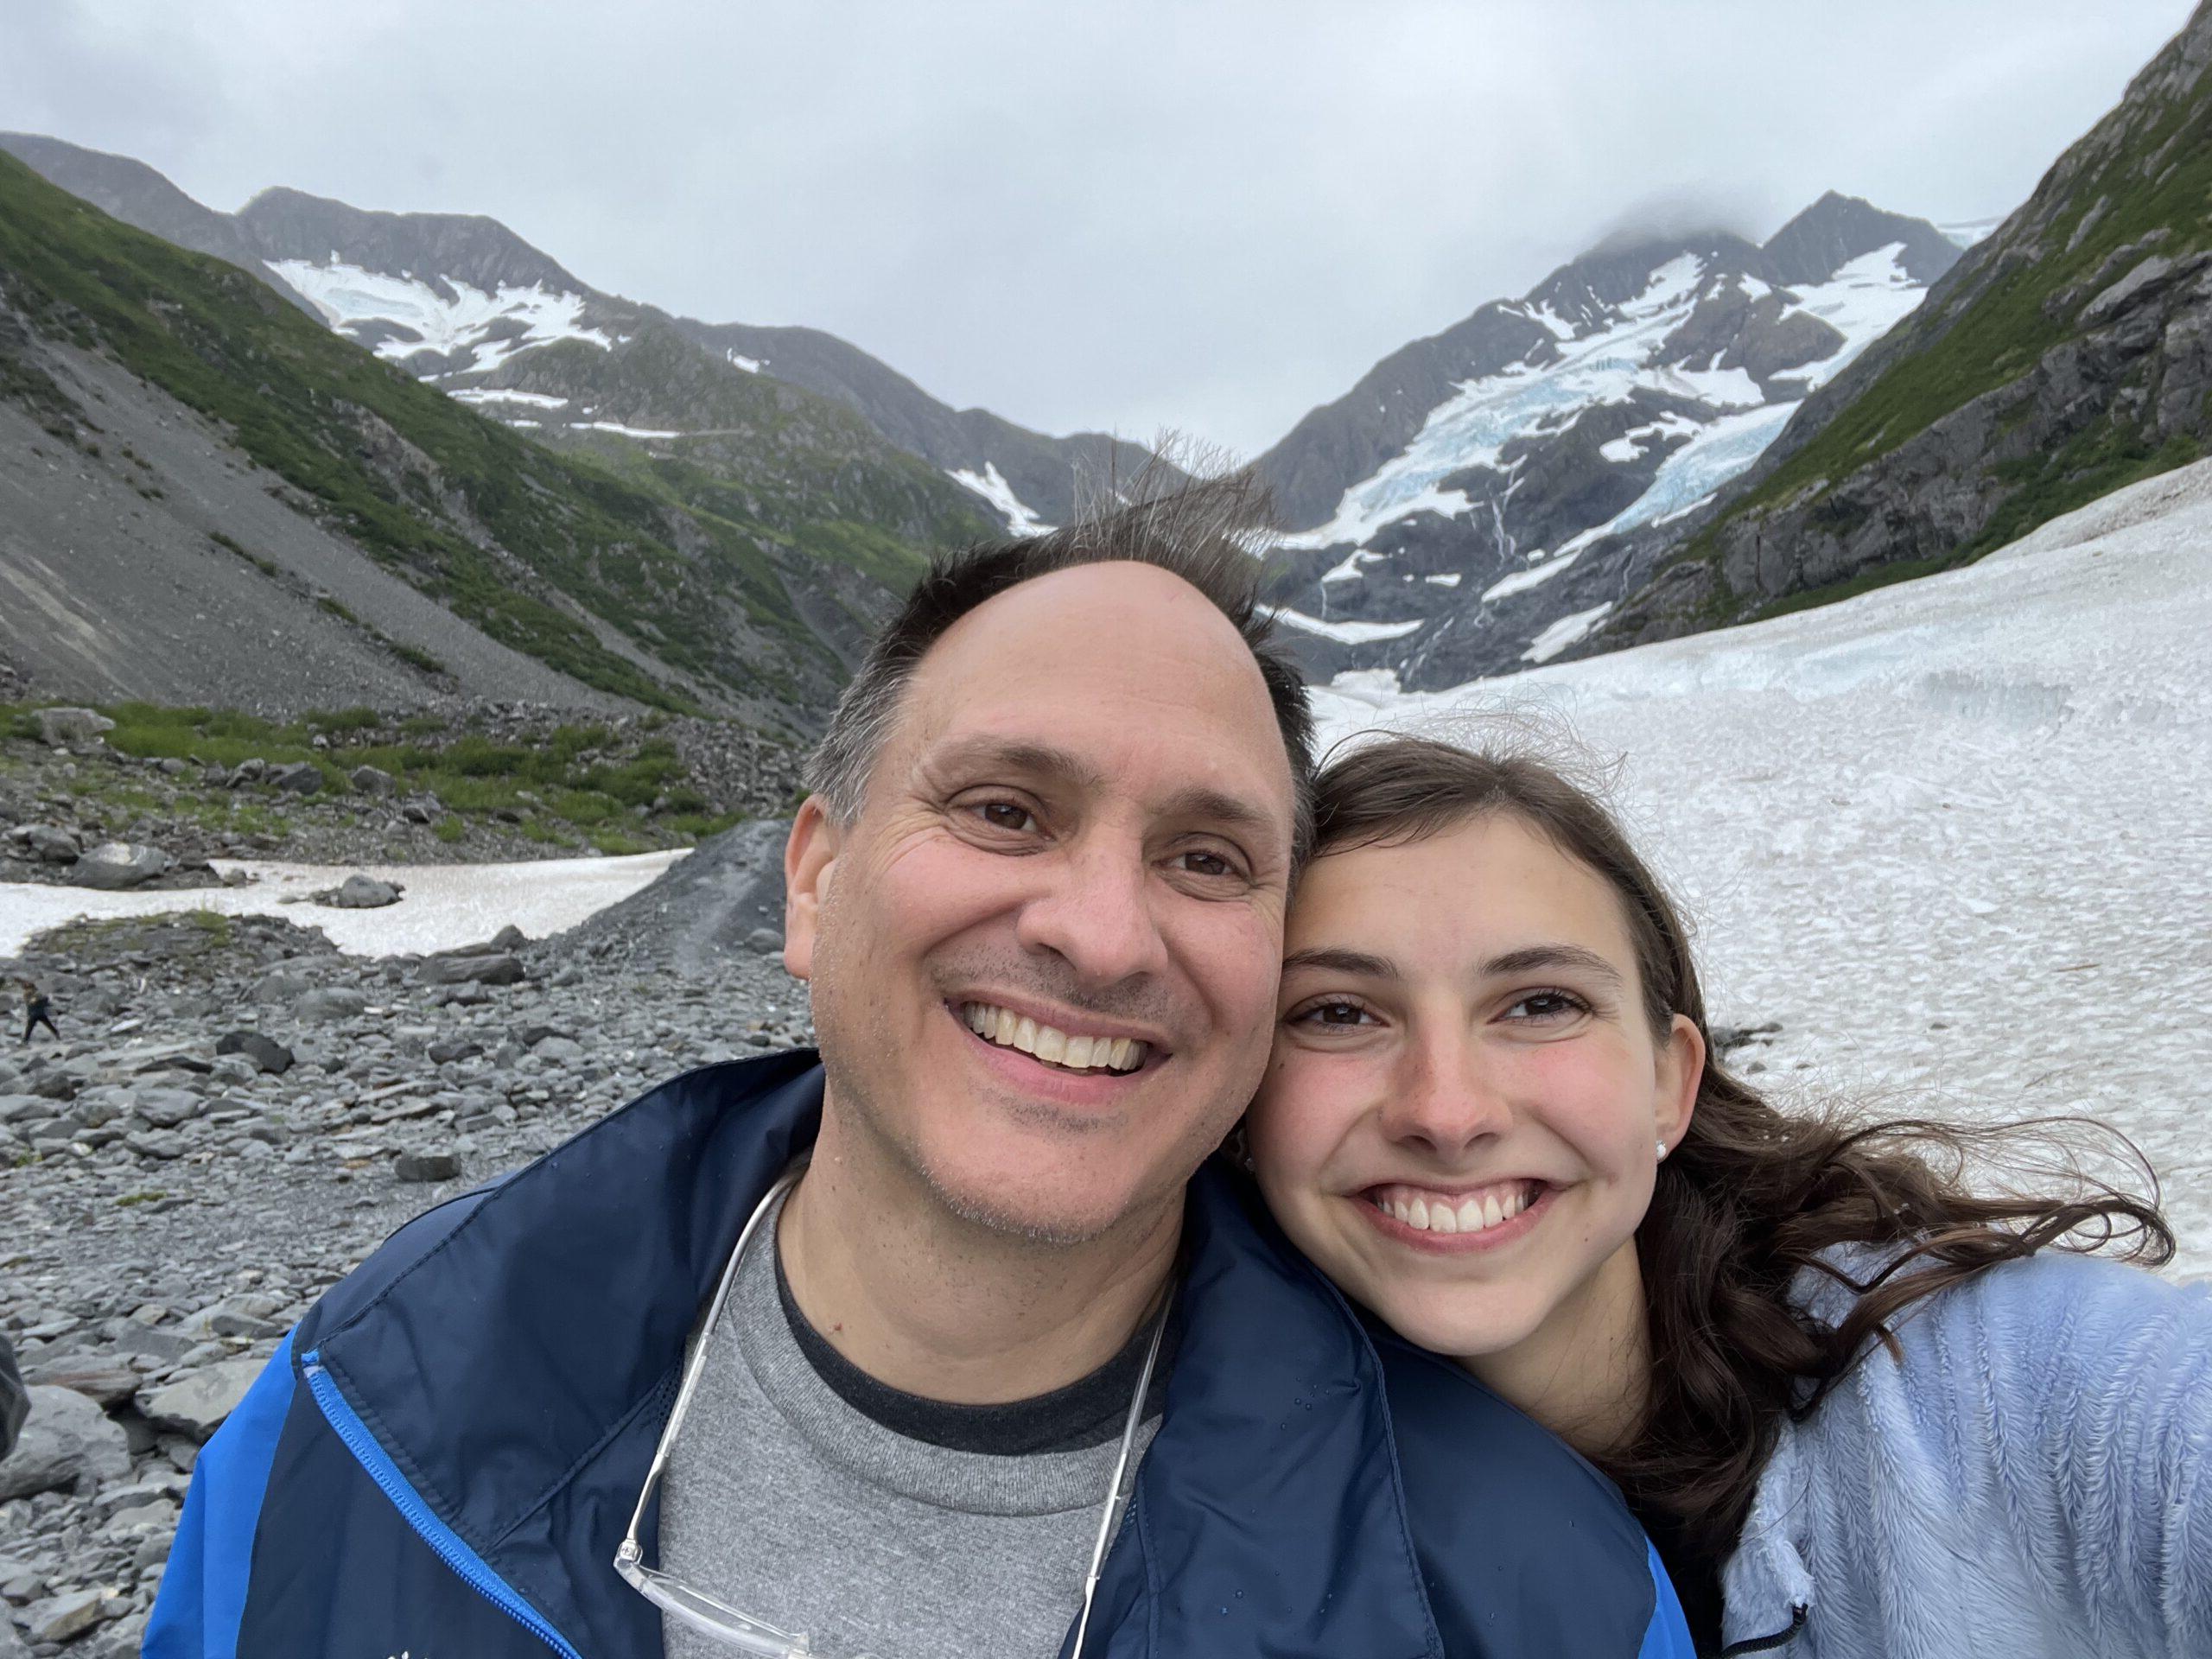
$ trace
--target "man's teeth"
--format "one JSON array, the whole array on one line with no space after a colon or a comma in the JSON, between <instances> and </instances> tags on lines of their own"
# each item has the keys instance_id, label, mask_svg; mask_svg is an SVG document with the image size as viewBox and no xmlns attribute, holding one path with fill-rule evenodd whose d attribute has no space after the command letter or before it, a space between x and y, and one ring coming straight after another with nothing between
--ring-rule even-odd
<instances>
[{"instance_id":1,"label":"man's teeth","mask_svg":"<svg viewBox=\"0 0 2212 1659\"><path fill-rule=\"evenodd\" d=\"M1072 1035L993 1005L967 1004L961 1012L969 1028L989 1042L1021 1050L1043 1061L1070 1070L1124 1072L1136 1069L1147 1057L1149 1046L1137 1039L1102 1036Z\"/></svg>"},{"instance_id":2,"label":"man's teeth","mask_svg":"<svg viewBox=\"0 0 2212 1659\"><path fill-rule=\"evenodd\" d=\"M1442 1234L1469 1233L1496 1226L1523 1211L1540 1189L1539 1183L1516 1180L1457 1198L1400 1185L1376 1189L1368 1195L1374 1206L1414 1230Z\"/></svg>"}]
</instances>

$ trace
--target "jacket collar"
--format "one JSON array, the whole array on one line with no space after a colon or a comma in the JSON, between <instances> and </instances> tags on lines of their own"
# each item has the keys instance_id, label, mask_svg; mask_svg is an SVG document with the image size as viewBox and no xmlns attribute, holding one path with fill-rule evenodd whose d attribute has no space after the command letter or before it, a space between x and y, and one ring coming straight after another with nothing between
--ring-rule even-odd
<instances>
[{"instance_id":1,"label":"jacket collar","mask_svg":"<svg viewBox=\"0 0 2212 1659\"><path fill-rule=\"evenodd\" d=\"M670 1405L690 1332L753 1205L817 1130L823 1080L812 1054L801 1052L709 1068L674 1080L601 1122L500 1185L410 1260L332 1292L307 1338L354 1409L438 1516L582 1651L659 1652L658 1616L615 1574L611 1564ZM1092 1618L1091 1654L1322 1651L1389 1656L1441 1654L1408 1525L1381 1363L1343 1299L1283 1241L1244 1183L1211 1166L1192 1180L1185 1215L1187 1277L1175 1304L1179 1346L1161 1425L1140 1469L1128 1521L1109 1557Z\"/></svg>"}]
</instances>

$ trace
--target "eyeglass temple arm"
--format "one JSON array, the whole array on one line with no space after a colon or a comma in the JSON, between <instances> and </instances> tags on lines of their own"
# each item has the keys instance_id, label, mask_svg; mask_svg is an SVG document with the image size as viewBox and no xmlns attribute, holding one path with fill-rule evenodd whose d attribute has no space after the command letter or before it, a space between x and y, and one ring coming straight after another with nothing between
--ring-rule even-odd
<instances>
[{"instance_id":1,"label":"eyeglass temple arm","mask_svg":"<svg viewBox=\"0 0 2212 1659\"><path fill-rule=\"evenodd\" d=\"M638 1499L620 1553L633 1560L640 1554L637 1541L644 1512L655 1491L677 1441L677 1434L704 1370L706 1333L716 1328L721 1310L730 1293L748 1243L779 1196L794 1185L805 1170L804 1162L782 1173L751 1214L734 1246L705 1319L700 1326L701 1343L686 1366L678 1393Z\"/></svg>"}]
</instances>

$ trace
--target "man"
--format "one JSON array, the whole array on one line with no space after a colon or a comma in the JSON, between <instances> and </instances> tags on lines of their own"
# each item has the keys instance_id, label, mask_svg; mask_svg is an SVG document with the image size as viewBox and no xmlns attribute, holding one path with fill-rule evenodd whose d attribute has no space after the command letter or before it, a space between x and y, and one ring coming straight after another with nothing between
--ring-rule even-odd
<instances>
[{"instance_id":1,"label":"man","mask_svg":"<svg viewBox=\"0 0 2212 1659\"><path fill-rule=\"evenodd\" d=\"M42 1024L58 1041L59 1033L51 1016L51 1002L49 995L34 981L25 978L18 982L22 991L26 1015L26 1023L19 1046L29 1045L38 1025Z\"/></svg>"},{"instance_id":2,"label":"man","mask_svg":"<svg viewBox=\"0 0 2212 1659\"><path fill-rule=\"evenodd\" d=\"M1277 1236L1233 1173L1205 1164L1252 1092L1268 1053L1285 900L1304 844L1311 729L1301 687L1254 610L1252 563L1234 539L1251 486L1230 479L933 569L873 647L819 748L787 852L786 965L810 982L822 1051L696 1071L645 1096L504 1182L418 1218L310 1313L201 1460L144 1650L154 1656L242 1654L948 1656L1688 1654L1663 1575L1611 1490L1561 1446L1442 1363L1376 1338Z\"/></svg>"}]
</instances>

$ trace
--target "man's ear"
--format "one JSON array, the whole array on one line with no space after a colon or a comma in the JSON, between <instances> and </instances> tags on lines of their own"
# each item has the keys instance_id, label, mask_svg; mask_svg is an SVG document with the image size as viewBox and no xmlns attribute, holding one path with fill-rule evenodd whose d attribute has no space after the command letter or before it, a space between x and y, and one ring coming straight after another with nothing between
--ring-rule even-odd
<instances>
[{"instance_id":1,"label":"man's ear","mask_svg":"<svg viewBox=\"0 0 2212 1659\"><path fill-rule=\"evenodd\" d=\"M1673 1018L1668 1039L1657 1055L1657 1088L1655 1103L1658 1137L1670 1147L1680 1146L1692 1119L1707 1058L1707 1042L1694 1020L1678 1013Z\"/></svg>"},{"instance_id":2,"label":"man's ear","mask_svg":"<svg viewBox=\"0 0 2212 1659\"><path fill-rule=\"evenodd\" d=\"M788 972L800 980L810 979L822 902L826 896L842 839L841 829L827 811L821 796L815 793L801 804L788 837L785 856L785 898L784 962Z\"/></svg>"}]
</instances>

